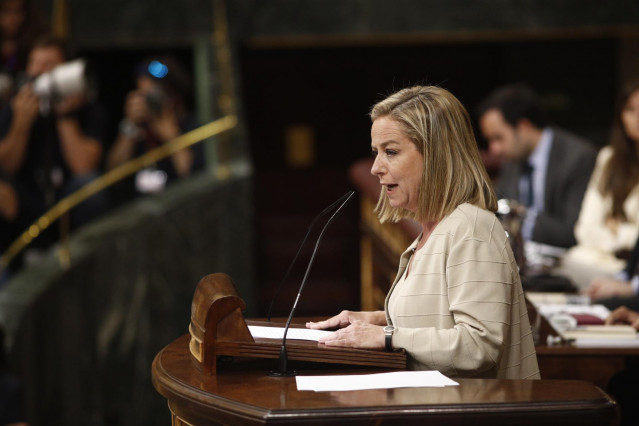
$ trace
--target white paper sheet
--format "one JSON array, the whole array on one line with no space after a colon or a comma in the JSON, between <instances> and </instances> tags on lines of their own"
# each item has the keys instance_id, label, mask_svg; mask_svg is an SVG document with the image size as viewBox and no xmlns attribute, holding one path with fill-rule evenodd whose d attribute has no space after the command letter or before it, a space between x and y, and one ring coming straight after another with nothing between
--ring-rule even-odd
<instances>
[{"instance_id":1,"label":"white paper sheet","mask_svg":"<svg viewBox=\"0 0 639 426\"><path fill-rule=\"evenodd\" d=\"M319 330L296 328L289 328L287 335L287 339L302 340L318 341L319 338L334 333L333 331ZM275 327L255 326L249 325L248 327L253 338L263 338L282 339L285 327Z\"/></svg>"},{"instance_id":2,"label":"white paper sheet","mask_svg":"<svg viewBox=\"0 0 639 426\"><path fill-rule=\"evenodd\" d=\"M401 371L397 372L359 375L303 376L296 376L297 389L300 391L347 391L373 389L383 389L409 387L433 387L456 386L459 384L437 371Z\"/></svg>"}]
</instances>

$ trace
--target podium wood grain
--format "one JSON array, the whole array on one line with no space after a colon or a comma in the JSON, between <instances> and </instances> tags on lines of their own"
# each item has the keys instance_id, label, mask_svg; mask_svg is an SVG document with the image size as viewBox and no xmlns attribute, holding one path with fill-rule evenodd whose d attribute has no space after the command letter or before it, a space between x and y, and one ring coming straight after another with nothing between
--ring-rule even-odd
<instances>
[{"instance_id":1,"label":"podium wood grain","mask_svg":"<svg viewBox=\"0 0 639 426\"><path fill-rule=\"evenodd\" d=\"M326 423L359 424L436 424L456 425L469 424L474 426L504 424L530 425L549 424L576 425L612 425L616 415L616 404L600 389L587 382L562 380L513 380L459 379L460 386L440 388L410 388L340 392L319 392L297 391L294 377L275 378L265 375L274 361L254 359L238 359L231 363L219 363L216 375L205 375L197 368L189 351L189 336L185 335L170 344L156 356L152 366L153 385L167 399L175 425L252 424L322 424ZM341 374L348 370L335 370L333 365L331 370L315 370L299 371L304 374Z\"/></svg>"}]
</instances>

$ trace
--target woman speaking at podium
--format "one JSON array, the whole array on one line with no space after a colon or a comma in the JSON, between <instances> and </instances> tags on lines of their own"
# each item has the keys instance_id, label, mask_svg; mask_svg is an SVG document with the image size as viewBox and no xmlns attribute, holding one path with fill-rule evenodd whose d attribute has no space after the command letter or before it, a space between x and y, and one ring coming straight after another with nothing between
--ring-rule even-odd
<instances>
[{"instance_id":1,"label":"woman speaking at podium","mask_svg":"<svg viewBox=\"0 0 639 426\"><path fill-rule=\"evenodd\" d=\"M412 218L421 224L422 232L401 257L397 276L386 298L384 311L370 312L345 311L325 321L306 324L311 329L339 328L336 332L320 342L327 345L365 348L406 349L410 368L417 370L438 370L451 377L535 379L540 377L531 330L517 266L506 235L495 214L497 203L492 185L481 161L468 113L459 101L448 91L434 86L418 86L401 90L372 107L371 147L375 160L370 173L378 177L382 188L376 211L381 222Z\"/></svg>"}]
</instances>

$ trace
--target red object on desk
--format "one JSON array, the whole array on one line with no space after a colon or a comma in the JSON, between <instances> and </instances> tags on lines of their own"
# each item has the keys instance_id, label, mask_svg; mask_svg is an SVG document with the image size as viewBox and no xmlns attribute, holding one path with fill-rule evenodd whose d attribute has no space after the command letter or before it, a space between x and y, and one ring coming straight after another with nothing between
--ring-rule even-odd
<instances>
[{"instance_id":1,"label":"red object on desk","mask_svg":"<svg viewBox=\"0 0 639 426\"><path fill-rule=\"evenodd\" d=\"M571 314L576 320L577 321L577 325L604 325L604 320L594 315L588 314Z\"/></svg>"}]
</instances>

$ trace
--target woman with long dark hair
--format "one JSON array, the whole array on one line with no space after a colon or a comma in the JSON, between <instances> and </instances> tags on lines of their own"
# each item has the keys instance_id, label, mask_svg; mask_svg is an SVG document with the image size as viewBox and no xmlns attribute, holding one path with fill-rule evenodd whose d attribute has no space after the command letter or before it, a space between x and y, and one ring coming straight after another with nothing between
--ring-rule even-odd
<instances>
[{"instance_id":1,"label":"woman with long dark hair","mask_svg":"<svg viewBox=\"0 0 639 426\"><path fill-rule=\"evenodd\" d=\"M639 79L628 83L622 88L617 101L609 145L603 148L598 155L597 163L589 184L575 229L575 234L578 244L567 253L564 260L572 264L573 269L581 265L593 267L597 273L590 276L608 276L607 281L624 268L626 256L633 247L639 235ZM593 298L609 297L589 290Z\"/></svg>"}]
</instances>

